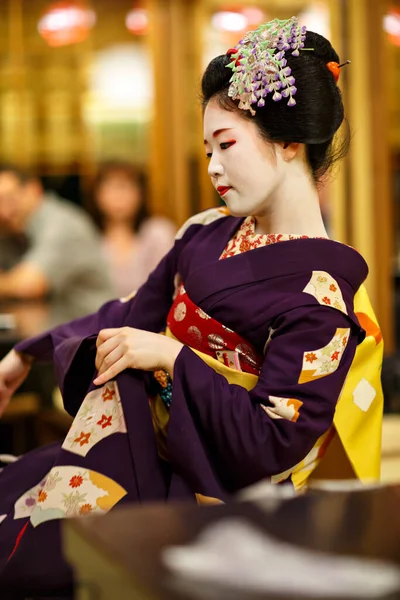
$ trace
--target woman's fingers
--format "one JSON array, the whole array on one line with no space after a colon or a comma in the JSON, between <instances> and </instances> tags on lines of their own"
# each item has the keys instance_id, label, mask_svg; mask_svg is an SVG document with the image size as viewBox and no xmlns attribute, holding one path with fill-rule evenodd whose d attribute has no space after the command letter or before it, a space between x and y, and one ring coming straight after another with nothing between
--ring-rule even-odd
<instances>
[{"instance_id":1,"label":"woman's fingers","mask_svg":"<svg viewBox=\"0 0 400 600\"><path fill-rule=\"evenodd\" d=\"M96 385L102 385L114 378L120 373L129 367L127 359L123 356L118 360L110 367L100 375L96 377L93 383Z\"/></svg>"},{"instance_id":2,"label":"woman's fingers","mask_svg":"<svg viewBox=\"0 0 400 600\"><path fill-rule=\"evenodd\" d=\"M103 330L99 333L97 341L97 349L95 362L98 373L97 377L94 381L95 385L100 385L113 378L122 371L128 368L142 369L148 371L154 370L168 365L171 371L173 367L175 351L170 345L178 343L161 335L128 327L123 328Z\"/></svg>"},{"instance_id":3,"label":"woman's fingers","mask_svg":"<svg viewBox=\"0 0 400 600\"><path fill-rule=\"evenodd\" d=\"M96 368L99 370L102 364L109 354L113 352L117 348L121 346L121 341L117 334L104 341L101 345L97 345L97 349L95 363Z\"/></svg>"},{"instance_id":4,"label":"woman's fingers","mask_svg":"<svg viewBox=\"0 0 400 600\"><path fill-rule=\"evenodd\" d=\"M97 350L95 363L98 371L98 375L94 381L95 385L101 385L108 381L130 366L129 361L129 345L127 341L128 328L111 329L103 330L99 333L97 341Z\"/></svg>"},{"instance_id":5,"label":"woman's fingers","mask_svg":"<svg viewBox=\"0 0 400 600\"><path fill-rule=\"evenodd\" d=\"M106 341L120 333L123 328L112 328L108 329L104 329L100 331L97 337L96 344L97 348L101 346Z\"/></svg>"},{"instance_id":6,"label":"woman's fingers","mask_svg":"<svg viewBox=\"0 0 400 600\"><path fill-rule=\"evenodd\" d=\"M121 347L122 346L118 346L107 354L101 361L98 366L96 366L98 372L98 376L101 375L106 371L121 358L125 355Z\"/></svg>"}]
</instances>

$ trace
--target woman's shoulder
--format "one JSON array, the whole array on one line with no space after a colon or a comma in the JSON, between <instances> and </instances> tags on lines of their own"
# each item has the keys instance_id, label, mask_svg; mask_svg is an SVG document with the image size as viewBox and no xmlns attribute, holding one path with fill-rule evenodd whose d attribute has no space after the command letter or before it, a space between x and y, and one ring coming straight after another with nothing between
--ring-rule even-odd
<instances>
[{"instance_id":1,"label":"woman's shoulder","mask_svg":"<svg viewBox=\"0 0 400 600\"><path fill-rule=\"evenodd\" d=\"M223 207L217 207L208 209L190 217L180 228L176 235L176 239L181 239L191 226L205 226L210 224L220 219L228 217L230 213L227 208Z\"/></svg>"},{"instance_id":2,"label":"woman's shoulder","mask_svg":"<svg viewBox=\"0 0 400 600\"><path fill-rule=\"evenodd\" d=\"M291 239L290 241L277 244L273 244L270 259L274 253L276 263L280 262L280 272L285 269L293 273L310 271L315 272L326 271L332 275L343 279L350 283L354 289L358 289L368 275L368 266L362 255L354 248L341 242L326 238L300 236L296 239Z\"/></svg>"}]
</instances>

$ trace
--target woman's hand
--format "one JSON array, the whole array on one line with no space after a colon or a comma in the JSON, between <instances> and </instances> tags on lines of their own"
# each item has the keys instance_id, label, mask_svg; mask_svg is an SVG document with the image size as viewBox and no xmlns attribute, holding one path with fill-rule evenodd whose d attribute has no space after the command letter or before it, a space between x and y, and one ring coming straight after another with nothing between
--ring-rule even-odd
<instances>
[{"instance_id":1,"label":"woman's hand","mask_svg":"<svg viewBox=\"0 0 400 600\"><path fill-rule=\"evenodd\" d=\"M2 415L11 398L14 393L26 378L31 368L32 359L13 350L12 350L0 361L0 416Z\"/></svg>"},{"instance_id":2,"label":"woman's hand","mask_svg":"<svg viewBox=\"0 0 400 600\"><path fill-rule=\"evenodd\" d=\"M175 361L183 346L180 342L162 335L128 327L105 329L100 332L97 339L96 367L98 371L97 377L94 381L94 385L102 385L128 368L139 369L149 371L164 369L172 376Z\"/></svg>"}]
</instances>

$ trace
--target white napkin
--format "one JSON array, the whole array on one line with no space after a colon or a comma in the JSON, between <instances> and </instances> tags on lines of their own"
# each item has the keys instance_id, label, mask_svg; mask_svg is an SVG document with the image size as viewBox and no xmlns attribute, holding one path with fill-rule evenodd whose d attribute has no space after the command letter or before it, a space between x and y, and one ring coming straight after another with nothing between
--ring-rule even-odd
<instances>
[{"instance_id":1,"label":"white napkin","mask_svg":"<svg viewBox=\"0 0 400 600\"><path fill-rule=\"evenodd\" d=\"M164 550L163 559L168 568L177 575L194 580L228 586L243 590L286 595L297 594L312 596L359 598L375 598L400 589L400 569L389 563L374 560L339 556L305 549L280 541L259 530L241 518L228 518L208 526L193 544L186 546L169 547Z\"/></svg>"}]
</instances>

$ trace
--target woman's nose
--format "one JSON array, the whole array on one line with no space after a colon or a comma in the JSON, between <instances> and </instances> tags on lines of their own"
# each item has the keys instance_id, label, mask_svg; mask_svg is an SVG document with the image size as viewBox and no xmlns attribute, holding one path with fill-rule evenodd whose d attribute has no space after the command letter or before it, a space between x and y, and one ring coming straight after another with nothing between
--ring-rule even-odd
<instances>
[{"instance_id":1,"label":"woman's nose","mask_svg":"<svg viewBox=\"0 0 400 600\"><path fill-rule=\"evenodd\" d=\"M223 167L220 161L217 157L215 153L211 156L211 158L208 167L208 173L210 177L217 177L223 175L224 171Z\"/></svg>"}]
</instances>

